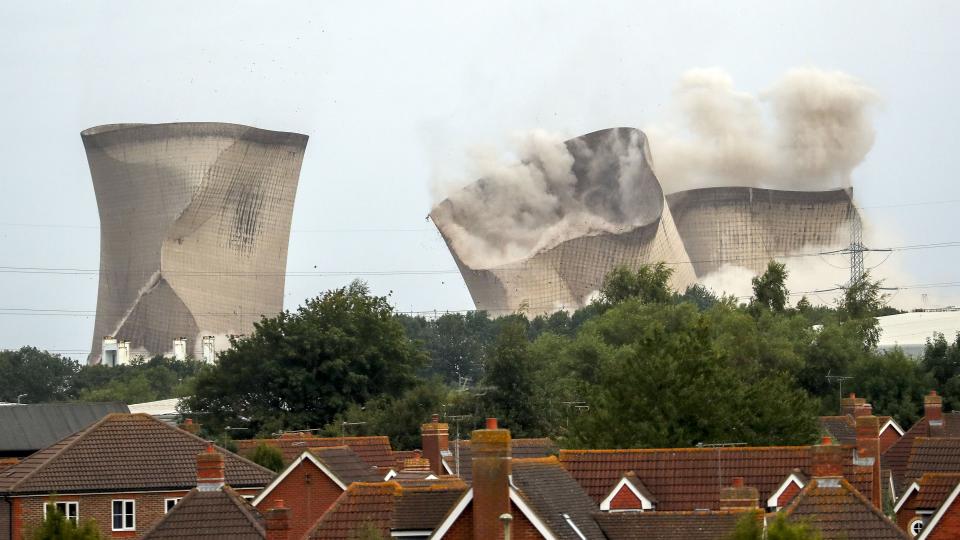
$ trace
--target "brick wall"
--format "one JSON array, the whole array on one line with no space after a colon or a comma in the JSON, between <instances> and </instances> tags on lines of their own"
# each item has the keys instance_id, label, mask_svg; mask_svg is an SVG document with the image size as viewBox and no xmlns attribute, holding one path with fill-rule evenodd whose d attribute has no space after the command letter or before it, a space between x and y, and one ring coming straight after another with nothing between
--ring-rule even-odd
<instances>
[{"instance_id":1,"label":"brick wall","mask_svg":"<svg viewBox=\"0 0 960 540\"><path fill-rule=\"evenodd\" d=\"M891 427L889 427L880 434L880 451L881 455L891 446L901 437L897 431Z\"/></svg>"},{"instance_id":2,"label":"brick wall","mask_svg":"<svg viewBox=\"0 0 960 540\"><path fill-rule=\"evenodd\" d=\"M298 467L291 471L257 507L262 512L273 508L276 499L283 499L285 506L290 509L289 520L289 539L300 539L330 507L344 491L309 460L304 460Z\"/></svg>"},{"instance_id":3,"label":"brick wall","mask_svg":"<svg viewBox=\"0 0 960 540\"><path fill-rule=\"evenodd\" d=\"M542 540L542 537L533 525L516 507L511 505L511 514L514 519L512 523L511 534L512 540ZM472 514L472 504L471 502L444 537L444 540L482 540L474 538ZM502 533L498 536L502 539Z\"/></svg>"},{"instance_id":4,"label":"brick wall","mask_svg":"<svg viewBox=\"0 0 960 540\"><path fill-rule=\"evenodd\" d=\"M930 540L955 540L960 537L960 501L955 500L951 506L946 512L928 538Z\"/></svg>"},{"instance_id":5,"label":"brick wall","mask_svg":"<svg viewBox=\"0 0 960 540\"><path fill-rule=\"evenodd\" d=\"M785 508L792 500L801 490L795 482L791 482L788 486L780 496L777 500L777 504L779 508Z\"/></svg>"},{"instance_id":6,"label":"brick wall","mask_svg":"<svg viewBox=\"0 0 960 540\"><path fill-rule=\"evenodd\" d=\"M630 489L625 486L623 486L617 493L611 501L610 508L612 510L638 510L642 509L642 503Z\"/></svg>"},{"instance_id":7,"label":"brick wall","mask_svg":"<svg viewBox=\"0 0 960 540\"><path fill-rule=\"evenodd\" d=\"M11 509L11 503L10 499L0 499L0 540L11 540L10 535L12 514Z\"/></svg>"},{"instance_id":8,"label":"brick wall","mask_svg":"<svg viewBox=\"0 0 960 540\"><path fill-rule=\"evenodd\" d=\"M81 495L58 495L57 500L62 502L73 501L78 502L78 515L81 522L92 518L96 521L105 538L125 538L138 539L165 514L165 498L183 497L188 492L183 490L159 493L116 493ZM30 532L43 522L43 506L50 499L46 497L21 497L14 500L20 508L14 507L15 519L18 513L22 523L15 532L15 540L29 538ZM131 499L135 501L135 531L112 531L112 502L116 499ZM255 495L259 489L236 490L240 495Z\"/></svg>"},{"instance_id":9,"label":"brick wall","mask_svg":"<svg viewBox=\"0 0 960 540\"><path fill-rule=\"evenodd\" d=\"M444 538L446 540L473 540L473 535L472 502L461 514L448 531Z\"/></svg>"}]
</instances>

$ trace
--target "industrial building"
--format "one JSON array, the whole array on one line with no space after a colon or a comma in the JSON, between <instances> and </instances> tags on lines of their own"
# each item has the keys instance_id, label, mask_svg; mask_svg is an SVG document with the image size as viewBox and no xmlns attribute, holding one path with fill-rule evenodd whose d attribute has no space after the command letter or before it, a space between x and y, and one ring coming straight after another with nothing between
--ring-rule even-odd
<instances>
[{"instance_id":1,"label":"industrial building","mask_svg":"<svg viewBox=\"0 0 960 540\"><path fill-rule=\"evenodd\" d=\"M431 217L446 242L464 278L477 309L500 315L522 310L531 315L582 308L600 288L605 275L618 265L633 267L665 261L674 271L670 285L680 291L719 270L725 264L761 273L771 259L845 243L850 218L858 217L849 189L816 192L776 190L739 186L702 188L665 195L655 172L645 134L630 127L598 131L565 142L574 160L570 169L576 177L576 196L594 204L604 226L593 228L566 227L570 235L515 261L487 265L473 257L469 264L464 259L465 243L456 240L484 225L464 218L457 206L467 198L456 193L432 209ZM489 198L490 186L482 179L463 189ZM609 208L638 210L632 215L610 215ZM490 221L502 220L493 207L487 216ZM523 206L513 205L506 211L525 212ZM511 222L523 222L523 216L507 216ZM611 147L619 154L619 159L610 159ZM636 199L617 206L609 202Z\"/></svg>"},{"instance_id":2,"label":"industrial building","mask_svg":"<svg viewBox=\"0 0 960 540\"><path fill-rule=\"evenodd\" d=\"M101 224L99 292L90 363L121 364L138 355L188 355L211 360L216 349L226 349L230 335L248 334L260 318L281 312L291 218L307 136L224 123L171 123L167 124L115 124L91 128L81 133L97 198Z\"/></svg>"}]
</instances>

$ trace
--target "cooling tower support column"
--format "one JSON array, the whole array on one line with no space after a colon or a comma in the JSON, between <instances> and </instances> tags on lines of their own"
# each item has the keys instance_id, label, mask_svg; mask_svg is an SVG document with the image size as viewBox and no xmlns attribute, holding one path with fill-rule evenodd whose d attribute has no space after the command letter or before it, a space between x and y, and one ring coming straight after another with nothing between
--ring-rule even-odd
<instances>
[{"instance_id":1,"label":"cooling tower support column","mask_svg":"<svg viewBox=\"0 0 960 540\"><path fill-rule=\"evenodd\" d=\"M202 358L204 338L209 349L225 349L229 335L250 333L261 316L274 316L282 307L287 252L292 212L307 136L221 123L177 123L169 124L118 124L91 128L81 133L97 199L101 224L101 254L97 312L90 363L100 363L103 335L129 344L131 356L169 354L176 339L185 337L187 354Z\"/></svg>"}]
</instances>

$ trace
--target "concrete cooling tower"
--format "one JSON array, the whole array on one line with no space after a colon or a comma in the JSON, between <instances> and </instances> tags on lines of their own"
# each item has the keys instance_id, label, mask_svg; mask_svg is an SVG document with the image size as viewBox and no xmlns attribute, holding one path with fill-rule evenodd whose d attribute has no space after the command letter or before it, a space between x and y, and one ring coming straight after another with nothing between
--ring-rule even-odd
<instances>
[{"instance_id":1,"label":"concrete cooling tower","mask_svg":"<svg viewBox=\"0 0 960 540\"><path fill-rule=\"evenodd\" d=\"M222 123L173 123L169 124L123 124L94 127L81 133L97 198L101 224L101 261L97 312L90 363L100 363L103 343L123 343L131 355L185 354L208 358L209 347L225 348L229 334L249 334L260 317L281 312L291 218L307 136ZM116 357L106 356L106 363L116 363Z\"/></svg>"},{"instance_id":2,"label":"concrete cooling tower","mask_svg":"<svg viewBox=\"0 0 960 540\"><path fill-rule=\"evenodd\" d=\"M725 264L747 268L758 274L764 271L770 259L794 253L801 253L836 244L847 236L849 217L856 214L850 192L846 190L811 192L775 190L745 187L713 187L667 194L667 201L686 251L699 279L715 271Z\"/></svg>"},{"instance_id":3,"label":"concrete cooling tower","mask_svg":"<svg viewBox=\"0 0 960 540\"><path fill-rule=\"evenodd\" d=\"M615 128L592 133L566 141L566 149L572 157L571 180L552 182L547 178L545 193L537 193L530 198L560 201L547 213L554 219L544 227L534 249L511 260L488 256L475 246L486 229L482 220L498 221L507 218L513 223L527 223L529 208L525 202L506 208L515 215L499 215L503 207L489 202L496 199L495 184L485 177L452 195L434 208L431 217L447 244L462 274L476 307L494 314L510 313L524 308L529 315L553 312L560 309L573 310L586 305L601 286L604 276L617 265L637 266L666 260L674 270L671 286L683 290L697 279L684 250L659 183L651 168L647 137L637 129Z\"/></svg>"}]
</instances>

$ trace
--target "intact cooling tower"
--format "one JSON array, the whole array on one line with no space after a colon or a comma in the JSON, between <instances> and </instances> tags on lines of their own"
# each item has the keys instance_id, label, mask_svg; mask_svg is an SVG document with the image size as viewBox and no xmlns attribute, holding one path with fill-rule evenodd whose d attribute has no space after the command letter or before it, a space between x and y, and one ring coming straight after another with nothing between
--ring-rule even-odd
<instances>
[{"instance_id":1,"label":"intact cooling tower","mask_svg":"<svg viewBox=\"0 0 960 540\"><path fill-rule=\"evenodd\" d=\"M96 193L101 223L101 261L97 312L90 363L100 363L102 338L109 336L129 343L132 355L171 354L175 340L186 338L186 350L199 359L211 335L221 348L230 334L249 334L261 315L272 316L281 311L291 217L307 136L221 123L109 124L81 132Z\"/></svg>"},{"instance_id":2,"label":"intact cooling tower","mask_svg":"<svg viewBox=\"0 0 960 540\"><path fill-rule=\"evenodd\" d=\"M489 264L470 249L464 233L484 228L463 210L465 192L474 197L487 197L492 188L482 179L440 203L431 213L431 217L448 245L477 308L495 314L510 313L522 309L533 315L564 309L573 310L584 306L599 289L606 274L620 264L635 268L644 263L668 262L674 271L671 286L681 290L694 283L696 278L665 202L661 187L651 167L646 136L640 131L629 128L615 128L592 133L566 141L566 148L573 157L572 171L576 179L571 194L544 193L548 197L575 199L575 203L557 208L563 227L555 225L549 231L560 235L554 241L544 238L540 249L514 260ZM485 219L500 220L495 207ZM563 214L574 205L580 214ZM526 211L521 204L518 213ZM515 222L524 222L521 215Z\"/></svg>"},{"instance_id":3,"label":"intact cooling tower","mask_svg":"<svg viewBox=\"0 0 960 540\"><path fill-rule=\"evenodd\" d=\"M845 190L810 192L777 190L743 187L716 187L685 191L669 194L666 198L681 238L698 277L702 278L726 264L747 268L758 274L763 272L771 259L791 254L806 253L834 245L845 238L850 216L857 215L849 192Z\"/></svg>"}]
</instances>

